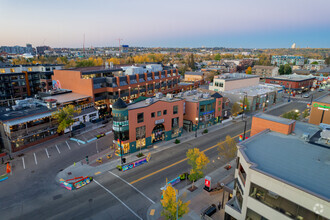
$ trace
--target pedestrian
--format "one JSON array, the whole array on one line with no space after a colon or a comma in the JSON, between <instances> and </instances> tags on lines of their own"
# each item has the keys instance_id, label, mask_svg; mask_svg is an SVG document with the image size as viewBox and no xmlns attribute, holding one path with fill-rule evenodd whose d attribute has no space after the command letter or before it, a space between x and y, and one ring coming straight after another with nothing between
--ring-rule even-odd
<instances>
[{"instance_id":1,"label":"pedestrian","mask_svg":"<svg viewBox=\"0 0 330 220\"><path fill-rule=\"evenodd\" d=\"M4 164L4 160L2 156L1 160L2 158L2 164Z\"/></svg>"},{"instance_id":2,"label":"pedestrian","mask_svg":"<svg viewBox=\"0 0 330 220\"><path fill-rule=\"evenodd\" d=\"M218 207L219 211L221 208L221 202L219 202Z\"/></svg>"}]
</instances>

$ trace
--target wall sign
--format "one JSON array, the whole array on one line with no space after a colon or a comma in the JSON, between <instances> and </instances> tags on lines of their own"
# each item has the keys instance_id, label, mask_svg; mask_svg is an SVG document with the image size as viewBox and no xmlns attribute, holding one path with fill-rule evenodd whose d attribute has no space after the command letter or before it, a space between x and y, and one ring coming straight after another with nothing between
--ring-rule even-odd
<instances>
[{"instance_id":1,"label":"wall sign","mask_svg":"<svg viewBox=\"0 0 330 220\"><path fill-rule=\"evenodd\" d=\"M158 119L160 120L156 120L155 123L155 124L159 124L164 123L164 119Z\"/></svg>"}]
</instances>

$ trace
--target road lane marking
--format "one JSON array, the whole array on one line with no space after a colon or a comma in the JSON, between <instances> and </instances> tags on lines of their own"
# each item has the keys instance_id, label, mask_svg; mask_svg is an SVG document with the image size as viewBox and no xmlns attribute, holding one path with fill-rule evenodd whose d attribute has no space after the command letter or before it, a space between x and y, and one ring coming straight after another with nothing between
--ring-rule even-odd
<instances>
[{"instance_id":1,"label":"road lane marking","mask_svg":"<svg viewBox=\"0 0 330 220\"><path fill-rule=\"evenodd\" d=\"M94 174L97 175L101 174L101 172L99 171Z\"/></svg>"},{"instance_id":2,"label":"road lane marking","mask_svg":"<svg viewBox=\"0 0 330 220\"><path fill-rule=\"evenodd\" d=\"M119 176L115 174L110 171L108 171L108 172L121 180L130 186L138 192L147 199L153 204L154 204L156 203L147 196L135 187Z\"/></svg>"},{"instance_id":3,"label":"road lane marking","mask_svg":"<svg viewBox=\"0 0 330 220\"><path fill-rule=\"evenodd\" d=\"M101 187L110 194L114 197L123 205L135 215L138 219L143 220L140 216L136 215L138 214L136 213L121 200L109 190L105 187L99 183L99 182L94 179L93 181Z\"/></svg>"},{"instance_id":4,"label":"road lane marking","mask_svg":"<svg viewBox=\"0 0 330 220\"><path fill-rule=\"evenodd\" d=\"M23 168L25 169L25 164L24 157L22 157Z\"/></svg>"},{"instance_id":5,"label":"road lane marking","mask_svg":"<svg viewBox=\"0 0 330 220\"><path fill-rule=\"evenodd\" d=\"M150 215L153 216L155 212L155 209L151 209L150 211Z\"/></svg>"},{"instance_id":6,"label":"road lane marking","mask_svg":"<svg viewBox=\"0 0 330 220\"><path fill-rule=\"evenodd\" d=\"M67 147L68 145L69 150L71 150L70 146L66 140Z\"/></svg>"},{"instance_id":7,"label":"road lane marking","mask_svg":"<svg viewBox=\"0 0 330 220\"><path fill-rule=\"evenodd\" d=\"M34 152L34 157L36 165L37 165L37 161L36 154Z\"/></svg>"},{"instance_id":8,"label":"road lane marking","mask_svg":"<svg viewBox=\"0 0 330 220\"><path fill-rule=\"evenodd\" d=\"M57 145L55 145L56 148L59 154L60 154L60 151Z\"/></svg>"},{"instance_id":9,"label":"road lane marking","mask_svg":"<svg viewBox=\"0 0 330 220\"><path fill-rule=\"evenodd\" d=\"M50 157L48 152L47 148L45 148L46 154L48 158Z\"/></svg>"},{"instance_id":10,"label":"road lane marking","mask_svg":"<svg viewBox=\"0 0 330 220\"><path fill-rule=\"evenodd\" d=\"M138 179L131 182L129 183L132 184L133 184L145 179L158 173L174 166L187 160L188 159L187 157L183 159L172 164L162 168L161 169L151 173ZM226 141L223 141L219 143L204 150L201 152L205 152L214 148L218 146L218 144L221 144L225 142ZM238 137L239 136L243 134L243 133L237 135L232 137L233 139ZM251 130L247 130L246 133L247 133Z\"/></svg>"}]
</instances>

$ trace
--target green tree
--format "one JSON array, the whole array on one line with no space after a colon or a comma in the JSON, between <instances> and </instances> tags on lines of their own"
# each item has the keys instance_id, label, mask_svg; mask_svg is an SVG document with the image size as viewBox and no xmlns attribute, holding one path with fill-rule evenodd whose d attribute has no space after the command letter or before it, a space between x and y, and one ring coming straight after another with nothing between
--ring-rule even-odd
<instances>
[{"instance_id":1,"label":"green tree","mask_svg":"<svg viewBox=\"0 0 330 220\"><path fill-rule=\"evenodd\" d=\"M195 181L198 179L203 177L203 171L206 167L206 166L209 162L209 160L204 153L205 152L200 152L198 148L194 148L188 150L186 155L188 159L188 164L191 165L192 169L190 171L189 180L191 181Z\"/></svg>"},{"instance_id":2,"label":"green tree","mask_svg":"<svg viewBox=\"0 0 330 220\"><path fill-rule=\"evenodd\" d=\"M232 107L231 110L231 114L235 117L242 111L240 105L236 102L235 102Z\"/></svg>"},{"instance_id":3,"label":"green tree","mask_svg":"<svg viewBox=\"0 0 330 220\"><path fill-rule=\"evenodd\" d=\"M305 109L302 114L303 114L303 118L305 118L309 116L309 109Z\"/></svg>"},{"instance_id":4,"label":"green tree","mask_svg":"<svg viewBox=\"0 0 330 220\"><path fill-rule=\"evenodd\" d=\"M74 117L75 114L80 114L81 110L76 110L74 106L75 105L68 105L68 106L61 108L63 109L58 109L53 115L53 117L57 120L58 124L58 127L57 132L59 133L63 132L66 128L70 127L70 136L72 136L72 132L71 125L73 125L74 121L73 117Z\"/></svg>"},{"instance_id":5,"label":"green tree","mask_svg":"<svg viewBox=\"0 0 330 220\"><path fill-rule=\"evenodd\" d=\"M279 70L278 71L280 75L284 75L285 74L284 71L284 65L280 65Z\"/></svg>"},{"instance_id":6,"label":"green tree","mask_svg":"<svg viewBox=\"0 0 330 220\"><path fill-rule=\"evenodd\" d=\"M165 217L167 219L172 220L176 219L176 215L178 212L178 218L182 217L189 212L189 207L190 201L188 201L184 203L181 198L177 198L178 191L173 188L171 184L167 185L163 191L163 197L161 201L161 202L163 209L161 213L161 215Z\"/></svg>"},{"instance_id":7,"label":"green tree","mask_svg":"<svg viewBox=\"0 0 330 220\"><path fill-rule=\"evenodd\" d=\"M235 140L230 136L228 135L227 134L226 139L224 142L218 143L218 148L217 148L219 156L223 157L227 159L231 159L235 157L236 156L237 148Z\"/></svg>"},{"instance_id":8,"label":"green tree","mask_svg":"<svg viewBox=\"0 0 330 220\"><path fill-rule=\"evenodd\" d=\"M83 60L76 62L76 67L88 67L95 66L95 62L94 64L93 60Z\"/></svg>"},{"instance_id":9,"label":"green tree","mask_svg":"<svg viewBox=\"0 0 330 220\"><path fill-rule=\"evenodd\" d=\"M221 58L220 54L216 54L214 57L214 60L220 61L221 59Z\"/></svg>"},{"instance_id":10,"label":"green tree","mask_svg":"<svg viewBox=\"0 0 330 220\"><path fill-rule=\"evenodd\" d=\"M320 64L316 61L312 62L311 64L317 65Z\"/></svg>"},{"instance_id":11,"label":"green tree","mask_svg":"<svg viewBox=\"0 0 330 220\"><path fill-rule=\"evenodd\" d=\"M287 74L292 74L292 69L290 65L289 64L285 64L284 67L284 74L289 75Z\"/></svg>"},{"instance_id":12,"label":"green tree","mask_svg":"<svg viewBox=\"0 0 330 220\"><path fill-rule=\"evenodd\" d=\"M190 70L195 70L196 68L195 64L194 55L195 54L191 53L188 58L188 63L187 61L188 66L192 69Z\"/></svg>"},{"instance_id":13,"label":"green tree","mask_svg":"<svg viewBox=\"0 0 330 220\"><path fill-rule=\"evenodd\" d=\"M281 116L284 118L296 120L298 120L299 116L300 116L299 112L294 111L290 111L285 113Z\"/></svg>"},{"instance_id":14,"label":"green tree","mask_svg":"<svg viewBox=\"0 0 330 220\"><path fill-rule=\"evenodd\" d=\"M325 64L330 65L330 56L328 56L325 60Z\"/></svg>"}]
</instances>

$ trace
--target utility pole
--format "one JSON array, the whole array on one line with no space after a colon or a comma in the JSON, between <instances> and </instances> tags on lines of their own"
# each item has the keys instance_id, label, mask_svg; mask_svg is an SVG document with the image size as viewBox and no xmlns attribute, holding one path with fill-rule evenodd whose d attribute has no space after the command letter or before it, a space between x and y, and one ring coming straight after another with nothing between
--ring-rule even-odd
<instances>
[{"instance_id":1,"label":"utility pole","mask_svg":"<svg viewBox=\"0 0 330 220\"><path fill-rule=\"evenodd\" d=\"M120 149L121 161L121 165L123 165L123 153L121 143L122 140L121 135L121 129L122 125L120 123L119 125L119 137L118 141Z\"/></svg>"}]
</instances>

